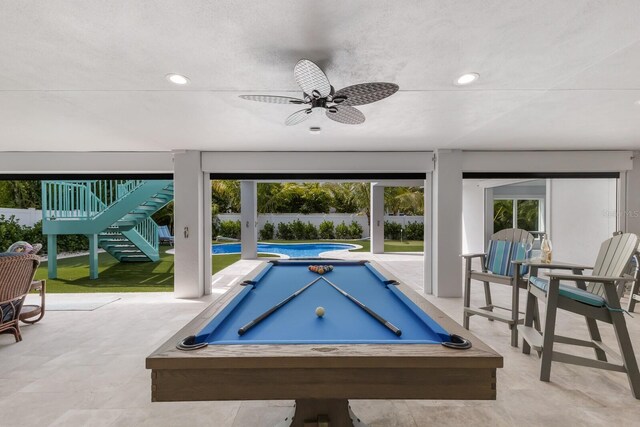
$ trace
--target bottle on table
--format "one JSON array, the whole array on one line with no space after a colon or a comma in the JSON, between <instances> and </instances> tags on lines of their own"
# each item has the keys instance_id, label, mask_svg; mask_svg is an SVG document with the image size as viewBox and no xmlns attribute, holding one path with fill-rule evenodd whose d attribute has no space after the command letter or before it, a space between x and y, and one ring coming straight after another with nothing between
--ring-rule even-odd
<instances>
[{"instance_id":1,"label":"bottle on table","mask_svg":"<svg viewBox=\"0 0 640 427\"><path fill-rule=\"evenodd\" d=\"M552 246L550 240L547 235L546 233L545 233L542 238L541 247L541 262L544 263L551 263L552 257Z\"/></svg>"}]
</instances>

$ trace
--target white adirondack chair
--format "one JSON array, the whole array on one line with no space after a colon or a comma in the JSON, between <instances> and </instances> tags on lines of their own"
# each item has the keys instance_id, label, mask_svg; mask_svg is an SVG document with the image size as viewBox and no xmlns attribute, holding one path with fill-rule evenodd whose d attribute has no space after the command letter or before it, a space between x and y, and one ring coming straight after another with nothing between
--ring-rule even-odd
<instances>
[{"instance_id":1,"label":"white adirondack chair","mask_svg":"<svg viewBox=\"0 0 640 427\"><path fill-rule=\"evenodd\" d=\"M547 273L548 279L539 277L537 272L539 268L558 269L562 266L527 263L532 267L529 278L525 324L518 327L523 337L523 353L528 354L532 346L541 356L541 367L540 380L549 382L552 361L622 372L627 374L632 392L635 398L640 399L640 375L621 306L620 299L626 283L636 279L629 274L631 261L637 250L639 239L634 233L617 234L602 244L590 277L575 273L576 266L572 266L575 274ZM585 317L591 340L585 340L555 335L556 313L559 308ZM596 320L612 324L617 338L620 355L602 343ZM595 352L595 359L573 355L554 350L554 343L591 347ZM546 303L546 310L544 330L540 333L533 326L533 317L537 298ZM620 364L611 363L607 359L607 354L623 362ZM560 280L574 282L577 286L561 284Z\"/></svg>"}]
</instances>

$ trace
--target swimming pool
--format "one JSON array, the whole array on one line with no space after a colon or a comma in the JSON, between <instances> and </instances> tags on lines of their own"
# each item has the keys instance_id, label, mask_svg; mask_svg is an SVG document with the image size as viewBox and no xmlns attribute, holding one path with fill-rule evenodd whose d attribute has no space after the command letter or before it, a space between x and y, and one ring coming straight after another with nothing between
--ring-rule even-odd
<instances>
[{"instance_id":1,"label":"swimming pool","mask_svg":"<svg viewBox=\"0 0 640 427\"><path fill-rule=\"evenodd\" d=\"M288 244L272 243L258 243L257 249L259 253L273 253L287 256L291 258L295 258L316 257L323 252L339 250L349 250L358 248L358 245L339 243L292 243ZM240 243L231 243L227 244L212 245L212 255L221 254L240 253L241 248Z\"/></svg>"}]
</instances>

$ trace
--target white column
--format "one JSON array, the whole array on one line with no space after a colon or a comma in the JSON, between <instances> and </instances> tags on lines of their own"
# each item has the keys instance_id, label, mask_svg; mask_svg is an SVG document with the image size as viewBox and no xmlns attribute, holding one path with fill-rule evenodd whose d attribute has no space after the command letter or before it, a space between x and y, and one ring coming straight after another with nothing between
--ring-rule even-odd
<instances>
[{"instance_id":1,"label":"white column","mask_svg":"<svg viewBox=\"0 0 640 427\"><path fill-rule=\"evenodd\" d=\"M241 181L241 259L257 259L257 186L255 181Z\"/></svg>"},{"instance_id":2,"label":"white column","mask_svg":"<svg viewBox=\"0 0 640 427\"><path fill-rule=\"evenodd\" d=\"M370 227L370 247L371 253L384 253L384 187L376 183L371 183Z\"/></svg>"},{"instance_id":3,"label":"white column","mask_svg":"<svg viewBox=\"0 0 640 427\"><path fill-rule=\"evenodd\" d=\"M423 262L424 266L423 283L423 292L426 294L433 294L432 278L432 249L431 247L433 226L432 215L432 193L433 185L432 187L433 178L432 173L428 172L423 188L424 188L424 255Z\"/></svg>"},{"instance_id":4,"label":"white column","mask_svg":"<svg viewBox=\"0 0 640 427\"><path fill-rule=\"evenodd\" d=\"M624 215L626 219L624 226L623 231L634 233L640 235L640 152L634 152L633 163L633 169L629 171L625 174L625 192L621 196L625 198L624 211L617 213L620 215Z\"/></svg>"},{"instance_id":5,"label":"white column","mask_svg":"<svg viewBox=\"0 0 640 427\"><path fill-rule=\"evenodd\" d=\"M433 175L433 188L432 199L433 205L432 262L432 290L434 295L440 297L460 297L462 293L462 266L460 257L462 242L462 152L454 150L437 150L435 154L436 158L435 169Z\"/></svg>"},{"instance_id":6,"label":"white column","mask_svg":"<svg viewBox=\"0 0 640 427\"><path fill-rule=\"evenodd\" d=\"M174 294L175 298L198 298L204 294L204 274L203 261L205 257L203 250L204 246L203 195L203 178L201 168L201 157L199 151L181 151L174 153L174 207L175 261ZM207 252L207 257L210 263L210 256Z\"/></svg>"},{"instance_id":7,"label":"white column","mask_svg":"<svg viewBox=\"0 0 640 427\"><path fill-rule=\"evenodd\" d=\"M211 205L212 201L211 182L209 173L201 173L203 190L202 197L203 237L202 241L203 261L203 266L204 294L208 296L211 292L212 262L211 250L212 242L212 218Z\"/></svg>"}]
</instances>

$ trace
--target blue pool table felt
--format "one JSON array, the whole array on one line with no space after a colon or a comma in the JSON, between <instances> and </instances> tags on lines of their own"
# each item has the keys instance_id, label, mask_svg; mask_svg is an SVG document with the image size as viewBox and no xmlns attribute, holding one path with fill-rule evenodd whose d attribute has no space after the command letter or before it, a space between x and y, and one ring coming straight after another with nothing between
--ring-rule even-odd
<instances>
[{"instance_id":1,"label":"blue pool table felt","mask_svg":"<svg viewBox=\"0 0 640 427\"><path fill-rule=\"evenodd\" d=\"M298 296L241 336L237 330L318 277L318 274L307 270L315 262L281 261L275 264L269 263L241 292L196 335L195 343L222 344L371 344L439 344L450 340L450 335L381 274L370 263L332 262L335 268L323 276L376 312L402 331L401 337L395 334L323 280L318 281ZM316 308L322 306L327 311L323 318L315 314Z\"/></svg>"}]
</instances>

